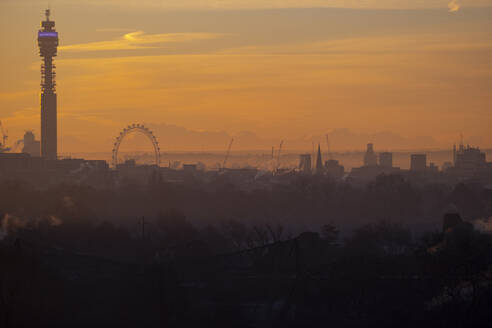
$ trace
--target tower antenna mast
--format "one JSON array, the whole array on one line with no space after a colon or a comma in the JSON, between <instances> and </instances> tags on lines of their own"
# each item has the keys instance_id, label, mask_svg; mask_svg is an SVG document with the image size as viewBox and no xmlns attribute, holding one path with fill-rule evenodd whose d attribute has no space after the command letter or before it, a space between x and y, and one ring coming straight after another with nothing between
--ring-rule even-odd
<instances>
[{"instance_id":1,"label":"tower antenna mast","mask_svg":"<svg viewBox=\"0 0 492 328\"><path fill-rule=\"evenodd\" d=\"M45 12L46 20L40 23L42 28L38 31L38 39L39 53L43 60L41 67L41 156L46 159L57 160L57 110L56 77L55 66L52 59L57 56L58 40L58 33L55 29L55 22L50 20L51 11L48 7Z\"/></svg>"}]
</instances>

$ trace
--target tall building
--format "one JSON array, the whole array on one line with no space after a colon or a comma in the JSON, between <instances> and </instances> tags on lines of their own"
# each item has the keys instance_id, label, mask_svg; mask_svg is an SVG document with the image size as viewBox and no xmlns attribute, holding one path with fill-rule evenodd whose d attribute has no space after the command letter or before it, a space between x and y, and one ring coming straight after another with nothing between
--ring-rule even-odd
<instances>
[{"instance_id":1,"label":"tall building","mask_svg":"<svg viewBox=\"0 0 492 328\"><path fill-rule=\"evenodd\" d=\"M301 154L299 158L299 170L304 173L309 174L311 173L312 162L311 161L311 154Z\"/></svg>"},{"instance_id":2,"label":"tall building","mask_svg":"<svg viewBox=\"0 0 492 328\"><path fill-rule=\"evenodd\" d=\"M466 148L461 144L459 149L454 155L454 166L461 169L475 169L482 168L487 166L486 157L485 153L481 152L480 148L476 147L470 147L469 144Z\"/></svg>"},{"instance_id":3,"label":"tall building","mask_svg":"<svg viewBox=\"0 0 492 328\"><path fill-rule=\"evenodd\" d=\"M371 143L367 144L367 148L366 152L364 156L364 166L376 166L377 164L377 156L374 151L373 145L374 144Z\"/></svg>"},{"instance_id":4,"label":"tall building","mask_svg":"<svg viewBox=\"0 0 492 328\"><path fill-rule=\"evenodd\" d=\"M381 167L388 168L392 168L393 166L393 157L391 152L383 152L379 154L379 162Z\"/></svg>"},{"instance_id":5,"label":"tall building","mask_svg":"<svg viewBox=\"0 0 492 328\"><path fill-rule=\"evenodd\" d=\"M462 179L469 179L479 177L484 177L488 180L492 175L492 163L488 163L486 160L486 154L477 147L464 146L462 141L457 149L456 145L453 148L453 152L454 166L448 165L446 172L452 176Z\"/></svg>"},{"instance_id":6,"label":"tall building","mask_svg":"<svg viewBox=\"0 0 492 328\"><path fill-rule=\"evenodd\" d=\"M31 131L27 131L24 135L23 142L24 146L22 152L25 153L29 154L33 157L39 157L40 155L40 142L36 140L35 139L34 133Z\"/></svg>"},{"instance_id":7,"label":"tall building","mask_svg":"<svg viewBox=\"0 0 492 328\"><path fill-rule=\"evenodd\" d=\"M57 158L57 101L55 77L56 75L53 63L53 57L57 56L58 38L58 34L55 29L55 22L50 20L50 9L46 10L46 20L41 23L41 28L38 33L38 43L40 55L43 59L41 70L41 157L52 160Z\"/></svg>"},{"instance_id":8,"label":"tall building","mask_svg":"<svg viewBox=\"0 0 492 328\"><path fill-rule=\"evenodd\" d=\"M345 166L340 165L338 160L330 159L325 162L325 170L328 175L334 178L343 178L344 174L345 174L344 167Z\"/></svg>"},{"instance_id":9,"label":"tall building","mask_svg":"<svg viewBox=\"0 0 492 328\"><path fill-rule=\"evenodd\" d=\"M427 166L426 158L426 154L412 154L411 157L410 170L413 171L421 171L426 170Z\"/></svg>"}]
</instances>

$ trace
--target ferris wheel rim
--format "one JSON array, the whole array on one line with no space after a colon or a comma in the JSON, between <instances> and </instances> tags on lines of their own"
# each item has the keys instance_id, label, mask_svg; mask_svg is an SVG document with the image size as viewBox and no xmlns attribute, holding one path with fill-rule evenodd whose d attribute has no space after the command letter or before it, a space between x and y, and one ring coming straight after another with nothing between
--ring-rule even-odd
<instances>
[{"instance_id":1,"label":"ferris wheel rim","mask_svg":"<svg viewBox=\"0 0 492 328\"><path fill-rule=\"evenodd\" d=\"M154 149L155 161L156 166L160 167L160 148L157 139L151 130L142 124L134 123L129 125L121 130L115 141L113 145L112 154L112 164L113 168L116 168L118 164L118 156L119 148L126 136L132 133L136 132L141 133L147 137L152 144Z\"/></svg>"}]
</instances>

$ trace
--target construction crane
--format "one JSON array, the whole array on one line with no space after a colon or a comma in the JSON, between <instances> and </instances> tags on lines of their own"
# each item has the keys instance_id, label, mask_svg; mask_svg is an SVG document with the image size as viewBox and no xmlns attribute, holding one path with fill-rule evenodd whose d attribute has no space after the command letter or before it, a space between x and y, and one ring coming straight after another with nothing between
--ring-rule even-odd
<instances>
[{"instance_id":1,"label":"construction crane","mask_svg":"<svg viewBox=\"0 0 492 328\"><path fill-rule=\"evenodd\" d=\"M315 168L314 164L315 166L315 144L313 140L312 143L312 157L311 164L312 162L311 166L313 166L310 168L314 169Z\"/></svg>"},{"instance_id":2,"label":"construction crane","mask_svg":"<svg viewBox=\"0 0 492 328\"><path fill-rule=\"evenodd\" d=\"M222 168L225 169L226 164L230 154L231 149L234 139L235 138L231 138L231 140L228 147L225 158L224 159L223 163Z\"/></svg>"},{"instance_id":3,"label":"construction crane","mask_svg":"<svg viewBox=\"0 0 492 328\"><path fill-rule=\"evenodd\" d=\"M277 157L277 165L276 170L278 170L280 166L280 157L283 144L284 141L282 140L280 143L278 152Z\"/></svg>"},{"instance_id":4,"label":"construction crane","mask_svg":"<svg viewBox=\"0 0 492 328\"><path fill-rule=\"evenodd\" d=\"M2 144L5 148L6 144L6 143L8 139L8 132L6 133L3 127L3 125L1 121L0 122L0 130L2 134Z\"/></svg>"},{"instance_id":5,"label":"construction crane","mask_svg":"<svg viewBox=\"0 0 492 328\"><path fill-rule=\"evenodd\" d=\"M326 139L328 151L328 158L331 159L332 159L331 151L331 147L329 139L329 134L324 135L326 136Z\"/></svg>"},{"instance_id":6,"label":"construction crane","mask_svg":"<svg viewBox=\"0 0 492 328\"><path fill-rule=\"evenodd\" d=\"M0 146L0 152L4 152L10 150L6 145L7 144L8 136L8 132L5 131L3 125L1 121L0 122L0 130L2 134L2 143Z\"/></svg>"}]
</instances>

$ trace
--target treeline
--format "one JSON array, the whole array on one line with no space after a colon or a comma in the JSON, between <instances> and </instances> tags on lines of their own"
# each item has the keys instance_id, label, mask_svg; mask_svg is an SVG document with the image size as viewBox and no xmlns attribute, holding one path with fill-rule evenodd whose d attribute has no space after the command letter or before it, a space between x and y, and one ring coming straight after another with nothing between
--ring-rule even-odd
<instances>
[{"instance_id":1,"label":"treeline","mask_svg":"<svg viewBox=\"0 0 492 328\"><path fill-rule=\"evenodd\" d=\"M110 223L66 218L59 222L47 218L26 223L11 231L0 244L0 319L3 327L38 326L83 326L98 324L107 326L238 327L316 327L323 323L341 326L399 326L408 327L437 325L446 327L487 326L492 318L490 312L492 301L492 237L475 229L454 213L445 216L440 230L427 233L420 238L413 237L409 229L398 223L387 221L380 221L358 227L350 237L342 239L337 228L331 225L323 225L319 232L304 232L297 235L287 235L281 226L249 227L233 220L202 228L194 227L180 211L170 210L160 213L150 236L142 229L141 234L129 232Z\"/></svg>"},{"instance_id":2,"label":"treeline","mask_svg":"<svg viewBox=\"0 0 492 328\"><path fill-rule=\"evenodd\" d=\"M415 185L397 175L381 176L364 187L357 187L347 182L337 182L324 177L296 176L279 180L260 188L245 190L239 182L233 181L225 175L208 182L191 179L185 183L171 183L155 178L147 186L125 183L116 188L100 189L82 185L55 185L40 190L23 181L3 181L0 185L0 212L19 217L41 217L45 216L72 217L103 221L111 221L117 225L132 225L144 215L149 221L156 220L158 213L177 208L195 225L201 227L227 220L234 220L250 226L281 225L293 233L316 229L325 224L336 225L343 233L360 225L383 220L391 220L421 230L436 229L439 225L442 214L451 209L458 212L467 220L486 219L492 216L492 190L479 184L459 184L454 186L437 184Z\"/></svg>"}]
</instances>

